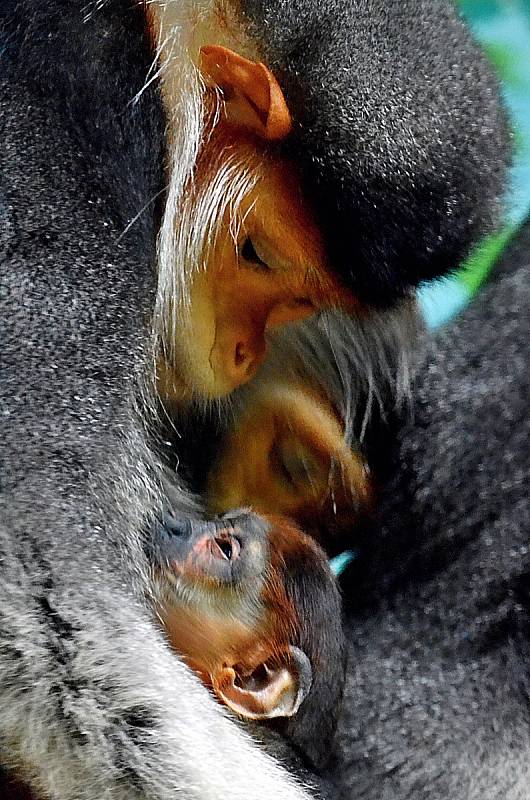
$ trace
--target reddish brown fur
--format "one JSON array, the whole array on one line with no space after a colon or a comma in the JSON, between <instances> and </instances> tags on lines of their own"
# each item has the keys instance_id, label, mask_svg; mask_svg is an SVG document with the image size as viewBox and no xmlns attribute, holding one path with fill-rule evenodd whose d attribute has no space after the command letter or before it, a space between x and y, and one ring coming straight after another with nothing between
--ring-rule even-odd
<instances>
[{"instance_id":1,"label":"reddish brown fur","mask_svg":"<svg viewBox=\"0 0 530 800\"><path fill-rule=\"evenodd\" d=\"M250 673L259 665L285 653L291 643L298 638L301 622L295 608L286 596L284 576L285 568L284 556L300 554L315 546L310 537L306 536L288 520L270 517L269 521L271 525L269 535L270 551L270 561L261 597L262 604L265 611L262 623L252 630L243 625L239 629L231 619L224 630L218 630L215 639L218 644L217 664L237 665L243 672ZM210 683L208 675L212 665L194 651L192 657L184 642L190 641L196 631L203 633L208 626L201 612L180 607L166 607L161 615L170 641L178 652L206 683ZM178 569L183 573L199 579L214 592L215 585L208 575L202 575L189 557Z\"/></svg>"}]
</instances>

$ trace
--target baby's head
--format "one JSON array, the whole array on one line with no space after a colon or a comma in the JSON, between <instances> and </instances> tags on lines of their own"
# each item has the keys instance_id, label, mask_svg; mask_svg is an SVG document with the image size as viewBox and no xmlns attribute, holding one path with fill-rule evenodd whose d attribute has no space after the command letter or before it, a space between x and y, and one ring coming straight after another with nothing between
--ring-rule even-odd
<instances>
[{"instance_id":1,"label":"baby's head","mask_svg":"<svg viewBox=\"0 0 530 800\"><path fill-rule=\"evenodd\" d=\"M233 523L228 519L218 522L177 522L168 517L156 531L153 550L161 591L160 615L171 644L223 703L244 719L269 720L317 766L325 761L337 722L345 675L345 642L342 628L340 595L325 554L313 539L282 518L270 518L265 521L249 515L242 526L240 517Z\"/></svg>"},{"instance_id":2,"label":"baby's head","mask_svg":"<svg viewBox=\"0 0 530 800\"><path fill-rule=\"evenodd\" d=\"M263 514L277 514L291 518L327 548L336 534L350 535L361 514L371 502L371 490L367 466L360 453L352 448L346 440L341 419L329 400L315 387L302 386L293 381L259 384L259 390L247 394L247 402L236 416L221 445L218 457L209 473L207 491L207 502L212 513L221 514L233 508L246 507Z\"/></svg>"}]
</instances>

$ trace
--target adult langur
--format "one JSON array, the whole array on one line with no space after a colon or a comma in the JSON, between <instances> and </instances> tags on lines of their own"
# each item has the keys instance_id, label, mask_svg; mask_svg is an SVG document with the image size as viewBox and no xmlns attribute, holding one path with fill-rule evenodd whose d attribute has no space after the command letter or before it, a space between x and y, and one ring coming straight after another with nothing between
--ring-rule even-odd
<instances>
[{"instance_id":1,"label":"adult langur","mask_svg":"<svg viewBox=\"0 0 530 800\"><path fill-rule=\"evenodd\" d=\"M303 798L306 791L222 714L204 688L172 654L152 618L150 571L143 538L162 502L158 463L133 403L139 381L154 374L154 352L180 396L216 397L252 375L264 351L264 330L322 305L345 304L367 318L372 305L392 305L418 282L452 267L495 216L506 155L506 135L496 84L449 2L190 2L155 3L7 0L0 9L2 147L1 152L2 408L1 613L0 757L40 794L63 800L118 798ZM261 289L251 292L260 323L251 325L235 304L232 287L213 297L238 252L260 284L268 273L271 251L290 277L280 295ZM268 225L277 199L252 221L265 237L244 237L247 192L264 184L264 198L277 179L297 203L282 214L271 243ZM272 95L283 97L281 135L253 92L257 63ZM237 95L245 95L266 135L230 110ZM310 245L311 263L304 262L305 242L276 253L283 236L297 236L299 218ZM179 512L183 517L201 516L184 487L175 487ZM227 216L237 246L225 261L201 257L226 246ZM216 147L230 125L243 131L206 163L206 147ZM254 65L241 86L240 58ZM252 169L241 164L244 147L251 147ZM309 267L309 292L300 273ZM220 268L212 284L203 276Z\"/></svg>"}]
</instances>

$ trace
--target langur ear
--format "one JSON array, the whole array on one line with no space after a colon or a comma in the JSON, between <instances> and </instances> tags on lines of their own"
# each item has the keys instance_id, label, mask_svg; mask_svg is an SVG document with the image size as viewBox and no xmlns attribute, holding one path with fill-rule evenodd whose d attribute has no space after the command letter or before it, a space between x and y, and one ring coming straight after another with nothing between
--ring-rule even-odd
<instances>
[{"instance_id":1,"label":"langur ear","mask_svg":"<svg viewBox=\"0 0 530 800\"><path fill-rule=\"evenodd\" d=\"M250 130L268 141L284 139L292 128L291 117L282 91L272 72L262 63L248 60L228 49L220 46L206 46L201 49L201 70L204 77L223 91L227 119L234 124Z\"/></svg>"},{"instance_id":2,"label":"langur ear","mask_svg":"<svg viewBox=\"0 0 530 800\"><path fill-rule=\"evenodd\" d=\"M312 681L312 670L309 660L303 651L291 646L279 660L275 659L274 667L263 663L249 675L241 675L233 667L224 667L219 673L212 677L212 686L219 699L242 718L257 720L294 716L309 692Z\"/></svg>"}]
</instances>

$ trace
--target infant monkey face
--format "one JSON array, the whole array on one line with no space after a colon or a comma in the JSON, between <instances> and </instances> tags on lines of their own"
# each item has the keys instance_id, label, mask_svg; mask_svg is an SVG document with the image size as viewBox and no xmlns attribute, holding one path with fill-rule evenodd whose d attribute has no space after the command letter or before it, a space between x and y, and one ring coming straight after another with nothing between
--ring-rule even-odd
<instances>
[{"instance_id":1,"label":"infant monkey face","mask_svg":"<svg viewBox=\"0 0 530 800\"><path fill-rule=\"evenodd\" d=\"M158 614L171 645L201 677L207 684L223 668L240 660L242 652L248 655L257 639L263 613L260 599L269 558L266 523L251 515L242 515L236 518L219 520L177 520L167 515L154 532L151 559L157 571L161 602Z\"/></svg>"},{"instance_id":2,"label":"infant monkey face","mask_svg":"<svg viewBox=\"0 0 530 800\"><path fill-rule=\"evenodd\" d=\"M251 515L243 515L234 520L171 522L168 518L155 534L158 560L163 584L162 600L158 615L171 645L212 689L221 701L242 717L253 719L267 719L293 716L309 693L312 683L312 669L309 657L297 644L300 638L300 623L295 606L286 592L287 575L283 573L283 551L287 556L293 546L291 536L312 556L314 545L309 546L309 540L282 520L265 522Z\"/></svg>"}]
</instances>

